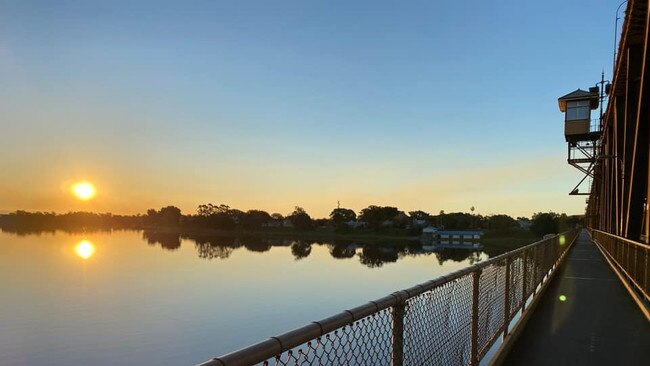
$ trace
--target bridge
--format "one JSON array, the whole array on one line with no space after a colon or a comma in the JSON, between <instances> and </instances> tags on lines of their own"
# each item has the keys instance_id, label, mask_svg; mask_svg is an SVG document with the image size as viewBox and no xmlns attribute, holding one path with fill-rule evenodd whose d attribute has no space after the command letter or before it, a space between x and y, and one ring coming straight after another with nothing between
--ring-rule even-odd
<instances>
[{"instance_id":1,"label":"bridge","mask_svg":"<svg viewBox=\"0 0 650 366\"><path fill-rule=\"evenodd\" d=\"M574 102L583 97L592 98L602 108L606 92L608 103L595 128L586 120L586 133L578 136L581 127L567 116L565 131L569 145L569 161L585 173L589 186L586 215L587 227L568 231L452 273L375 300L225 355L203 362L202 366L265 365L611 365L647 365L650 361L650 227L648 215L649 179L649 155L650 93L648 0L628 0L611 83L605 88L604 81L593 91L567 95L560 103ZM579 151L584 157L572 157L572 151ZM577 185L571 194L580 194Z\"/></svg>"}]
</instances>

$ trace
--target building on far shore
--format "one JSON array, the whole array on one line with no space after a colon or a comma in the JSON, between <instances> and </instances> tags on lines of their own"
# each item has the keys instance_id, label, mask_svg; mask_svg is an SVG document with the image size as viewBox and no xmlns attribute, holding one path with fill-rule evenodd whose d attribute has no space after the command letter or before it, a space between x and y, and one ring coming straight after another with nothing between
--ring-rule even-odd
<instances>
[{"instance_id":1,"label":"building on far shore","mask_svg":"<svg viewBox=\"0 0 650 366\"><path fill-rule=\"evenodd\" d=\"M348 227L355 229L360 228L364 228L368 227L368 223L363 221L351 220L345 223Z\"/></svg>"}]
</instances>

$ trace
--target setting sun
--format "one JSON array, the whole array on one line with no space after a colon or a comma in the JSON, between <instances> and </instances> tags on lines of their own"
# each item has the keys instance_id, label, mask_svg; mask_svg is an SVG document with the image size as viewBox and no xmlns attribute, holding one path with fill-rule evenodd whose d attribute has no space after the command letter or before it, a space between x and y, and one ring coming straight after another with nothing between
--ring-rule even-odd
<instances>
[{"instance_id":1,"label":"setting sun","mask_svg":"<svg viewBox=\"0 0 650 366\"><path fill-rule=\"evenodd\" d=\"M95 196L96 192L95 187L91 183L87 182L80 182L73 185L72 190L73 194L78 198L82 200L87 200L91 199Z\"/></svg>"},{"instance_id":2,"label":"setting sun","mask_svg":"<svg viewBox=\"0 0 650 366\"><path fill-rule=\"evenodd\" d=\"M89 258L93 255L95 251L95 247L94 246L91 242L87 240L83 240L76 245L75 250L76 254L80 257L84 259L88 259Z\"/></svg>"}]
</instances>

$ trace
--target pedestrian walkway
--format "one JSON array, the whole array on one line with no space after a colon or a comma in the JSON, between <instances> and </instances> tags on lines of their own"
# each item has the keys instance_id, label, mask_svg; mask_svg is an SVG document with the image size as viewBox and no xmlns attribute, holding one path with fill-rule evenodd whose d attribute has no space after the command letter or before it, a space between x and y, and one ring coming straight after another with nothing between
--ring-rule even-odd
<instances>
[{"instance_id":1,"label":"pedestrian walkway","mask_svg":"<svg viewBox=\"0 0 650 366\"><path fill-rule=\"evenodd\" d=\"M521 335L512 348L504 363L506 365L627 365L650 365L650 324L584 229L579 236L532 314Z\"/></svg>"}]
</instances>

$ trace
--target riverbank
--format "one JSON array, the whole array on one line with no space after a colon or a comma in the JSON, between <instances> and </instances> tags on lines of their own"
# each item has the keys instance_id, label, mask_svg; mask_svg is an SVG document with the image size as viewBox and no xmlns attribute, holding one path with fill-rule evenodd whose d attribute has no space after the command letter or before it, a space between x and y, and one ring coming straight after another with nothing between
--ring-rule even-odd
<instances>
[{"instance_id":1,"label":"riverbank","mask_svg":"<svg viewBox=\"0 0 650 366\"><path fill-rule=\"evenodd\" d=\"M491 257L505 253L533 243L542 239L541 238L526 230L507 230L505 231L485 231L485 234L480 241L484 246L483 251L485 252Z\"/></svg>"}]
</instances>

